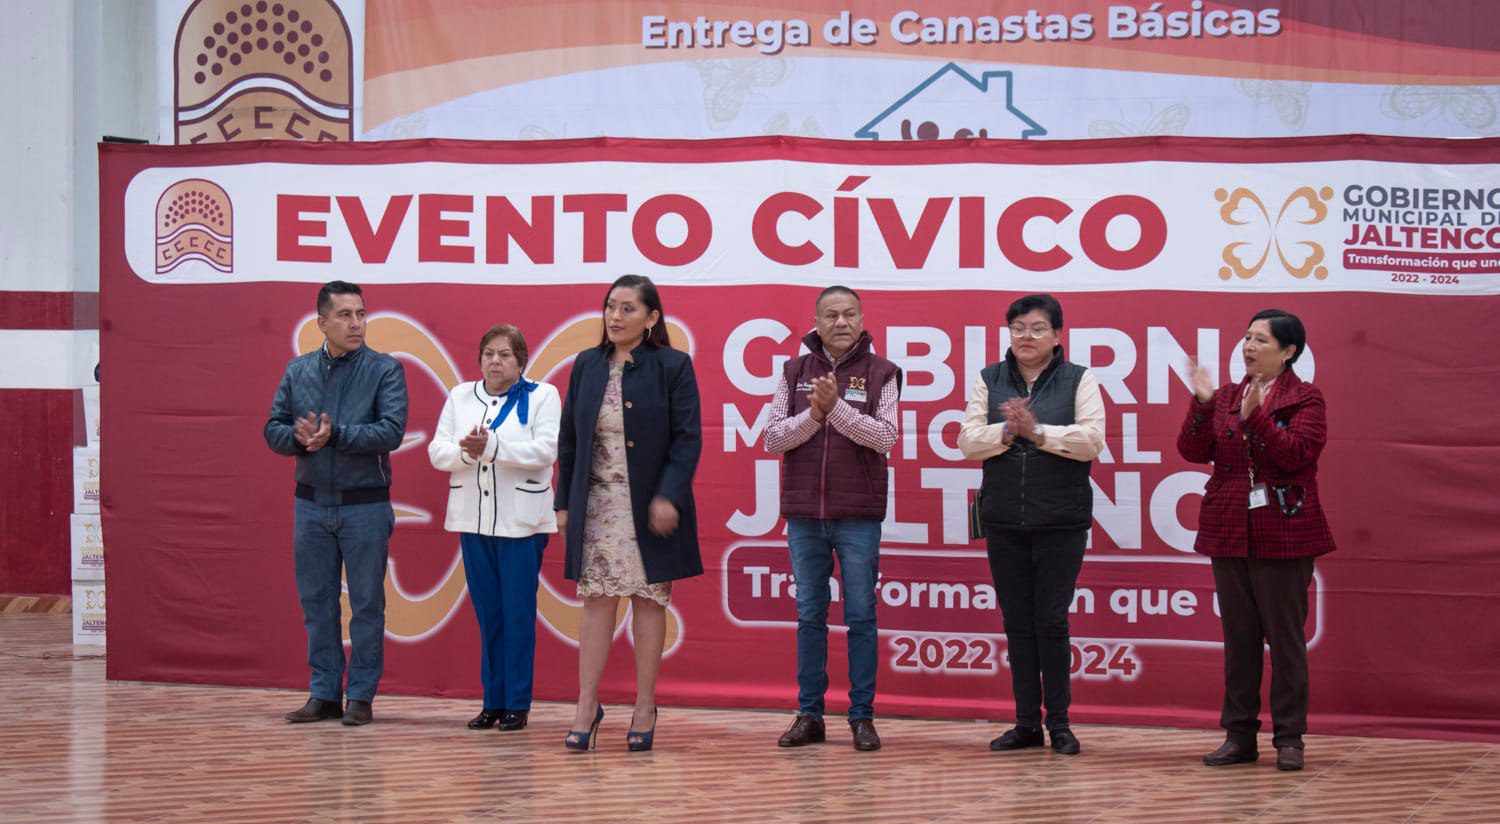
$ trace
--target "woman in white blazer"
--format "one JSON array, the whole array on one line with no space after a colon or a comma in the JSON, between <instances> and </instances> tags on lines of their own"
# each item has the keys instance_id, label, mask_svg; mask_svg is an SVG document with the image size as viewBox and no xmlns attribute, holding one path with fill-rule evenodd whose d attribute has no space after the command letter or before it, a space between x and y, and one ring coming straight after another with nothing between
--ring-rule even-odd
<instances>
[{"instance_id":1,"label":"woman in white blazer","mask_svg":"<svg viewBox=\"0 0 1500 824\"><path fill-rule=\"evenodd\" d=\"M479 344L479 361L484 379L457 385L448 396L428 451L432 466L450 474L445 530L459 533L468 588L481 633L481 675L484 697L482 712L467 724L472 729L520 730L526 726L532 695L537 593L540 565L548 534L557 532L551 480L557 452L561 405L558 391L549 384L528 381L522 376L529 356L525 341L517 327L501 324L486 331Z\"/></svg>"}]
</instances>

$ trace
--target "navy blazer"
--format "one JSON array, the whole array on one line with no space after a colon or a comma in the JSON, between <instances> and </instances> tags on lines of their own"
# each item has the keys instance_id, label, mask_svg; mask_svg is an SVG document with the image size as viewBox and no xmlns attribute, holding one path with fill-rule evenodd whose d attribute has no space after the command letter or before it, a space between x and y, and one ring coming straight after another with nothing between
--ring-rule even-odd
<instances>
[{"instance_id":1,"label":"navy blazer","mask_svg":"<svg viewBox=\"0 0 1500 824\"><path fill-rule=\"evenodd\" d=\"M692 485L702 446L700 400L690 356L674 349L639 346L633 350L621 379L629 486L636 534L648 583L659 583L703 574ZM557 464L559 472L554 508L568 511L564 576L577 581L581 574L590 470L597 419L609 378L608 353L592 348L578 354L572 368L562 412ZM659 495L677 506L680 520L675 533L661 538L649 529L649 503Z\"/></svg>"}]
</instances>

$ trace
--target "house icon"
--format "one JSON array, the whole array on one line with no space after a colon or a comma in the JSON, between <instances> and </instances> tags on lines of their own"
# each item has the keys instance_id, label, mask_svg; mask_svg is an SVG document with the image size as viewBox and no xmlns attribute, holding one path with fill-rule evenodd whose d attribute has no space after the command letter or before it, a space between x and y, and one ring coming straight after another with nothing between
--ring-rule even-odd
<instances>
[{"instance_id":1,"label":"house icon","mask_svg":"<svg viewBox=\"0 0 1500 824\"><path fill-rule=\"evenodd\" d=\"M856 138L876 140L904 140L976 137L1022 139L1045 135L1047 130L1013 105L1013 75L1009 70L986 71L978 79L950 61L854 133Z\"/></svg>"}]
</instances>

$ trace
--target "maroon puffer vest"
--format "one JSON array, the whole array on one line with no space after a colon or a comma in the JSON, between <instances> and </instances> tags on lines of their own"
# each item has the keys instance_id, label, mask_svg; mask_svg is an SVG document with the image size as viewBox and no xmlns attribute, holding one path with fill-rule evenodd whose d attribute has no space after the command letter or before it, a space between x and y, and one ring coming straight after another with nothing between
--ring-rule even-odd
<instances>
[{"instance_id":1,"label":"maroon puffer vest","mask_svg":"<svg viewBox=\"0 0 1500 824\"><path fill-rule=\"evenodd\" d=\"M783 455L781 483L781 514L787 518L883 521L886 513L888 480L886 455L860 445L838 432L826 419L811 439ZM876 416L880 394L890 381L899 379L900 370L893 363L870 352L871 338L866 331L835 368L826 355L820 338L814 330L802 340L811 353L788 361L785 370L789 399L788 416L796 416L810 407L811 380L833 371L837 379L839 397L861 414Z\"/></svg>"}]
</instances>

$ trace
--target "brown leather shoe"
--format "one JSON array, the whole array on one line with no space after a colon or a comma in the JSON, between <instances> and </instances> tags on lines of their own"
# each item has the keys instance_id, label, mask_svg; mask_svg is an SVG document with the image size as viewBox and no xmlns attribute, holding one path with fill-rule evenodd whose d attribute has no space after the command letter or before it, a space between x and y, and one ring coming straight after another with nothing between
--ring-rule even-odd
<instances>
[{"instance_id":1,"label":"brown leather shoe","mask_svg":"<svg viewBox=\"0 0 1500 824\"><path fill-rule=\"evenodd\" d=\"M1276 768L1281 771L1299 771L1303 769L1304 763L1304 753L1302 748L1289 746L1277 747Z\"/></svg>"},{"instance_id":2,"label":"brown leather shoe","mask_svg":"<svg viewBox=\"0 0 1500 824\"><path fill-rule=\"evenodd\" d=\"M782 735L778 741L778 746L784 748L799 747L814 743L821 743L825 741L825 727L823 719L805 715L798 715L787 730Z\"/></svg>"},{"instance_id":3,"label":"brown leather shoe","mask_svg":"<svg viewBox=\"0 0 1500 824\"><path fill-rule=\"evenodd\" d=\"M366 701L348 700L346 706L342 723L347 726L357 726L369 724L373 719L371 703Z\"/></svg>"},{"instance_id":4,"label":"brown leather shoe","mask_svg":"<svg viewBox=\"0 0 1500 824\"><path fill-rule=\"evenodd\" d=\"M1258 752L1253 744L1247 746L1231 739L1227 739L1221 746L1203 758L1203 764L1210 766L1224 766L1243 763L1255 762L1258 758Z\"/></svg>"},{"instance_id":5,"label":"brown leather shoe","mask_svg":"<svg viewBox=\"0 0 1500 824\"><path fill-rule=\"evenodd\" d=\"M343 716L343 712L337 701L327 701L314 698L310 698L300 709L285 714L284 719L291 723L304 723L315 722L328 719L337 719Z\"/></svg>"},{"instance_id":6,"label":"brown leather shoe","mask_svg":"<svg viewBox=\"0 0 1500 824\"><path fill-rule=\"evenodd\" d=\"M874 751L881 749L881 741L876 731L872 719L862 718L850 722L854 749L860 751Z\"/></svg>"}]
</instances>

